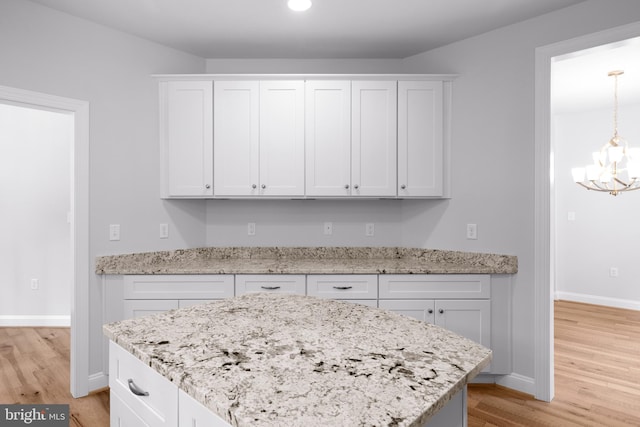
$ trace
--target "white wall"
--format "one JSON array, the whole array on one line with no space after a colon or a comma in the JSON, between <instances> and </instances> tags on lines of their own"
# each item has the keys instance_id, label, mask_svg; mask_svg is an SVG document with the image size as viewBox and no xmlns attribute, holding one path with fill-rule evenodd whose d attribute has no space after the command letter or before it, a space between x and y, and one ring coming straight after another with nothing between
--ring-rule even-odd
<instances>
[{"instance_id":1,"label":"white wall","mask_svg":"<svg viewBox=\"0 0 640 427\"><path fill-rule=\"evenodd\" d=\"M637 224L637 218L640 211L640 191L633 193L624 193L614 197L606 193L598 193L586 190L574 183L571 176L571 167L579 167L591 163L591 152L596 151L610 139L613 133L612 118L612 108L554 115L553 120L555 153L556 213L556 245L558 261L556 271L557 276L556 289L558 298L613 306L640 309L640 265L637 261L637 246L640 239L640 228ZM640 146L640 125L636 118L640 116L640 105L620 105L619 132L634 147ZM609 277L609 267L618 267L619 277L615 278ZM575 221L568 221L568 212L575 212Z\"/></svg>"},{"instance_id":2,"label":"white wall","mask_svg":"<svg viewBox=\"0 0 640 427\"><path fill-rule=\"evenodd\" d=\"M0 287L2 291L0 302L0 324L12 325L55 324L67 324L70 313L71 265L70 226L66 217L70 209L70 175L71 143L73 136L73 119L71 115L4 104L0 104L0 193L0 237L0 258L3 266L0 270ZM39 283L37 291L31 289L31 279L37 279Z\"/></svg>"},{"instance_id":3,"label":"white wall","mask_svg":"<svg viewBox=\"0 0 640 427\"><path fill-rule=\"evenodd\" d=\"M1 60L0 85L57 95L90 102L90 260L99 255L205 245L205 205L200 202L167 202L159 199L158 101L157 83L149 76L154 73L201 73L205 71L205 63L203 59L171 49L22 0L1 0L0 5L0 56ZM90 336L90 374L101 372L102 312L100 276L92 276L90 283L77 283L89 287ZM112 223L122 224L122 241L108 242L108 225ZM161 222L170 223L170 237L167 241L158 239L158 227ZM40 179L47 179L36 171Z\"/></svg>"},{"instance_id":4,"label":"white wall","mask_svg":"<svg viewBox=\"0 0 640 427\"><path fill-rule=\"evenodd\" d=\"M640 20L640 3L633 0L619 0L614 3L604 0L591 0L562 10L405 59L406 72L460 74L453 88L452 171L452 199L450 203L422 211L420 206L405 210L403 241L405 245L512 254L519 257L519 271L513 285L513 368L520 387L533 393L534 363L534 215L534 60L535 48ZM464 237L465 222L478 223L478 241L467 241ZM424 226L431 234L408 233L408 230L421 230Z\"/></svg>"}]
</instances>

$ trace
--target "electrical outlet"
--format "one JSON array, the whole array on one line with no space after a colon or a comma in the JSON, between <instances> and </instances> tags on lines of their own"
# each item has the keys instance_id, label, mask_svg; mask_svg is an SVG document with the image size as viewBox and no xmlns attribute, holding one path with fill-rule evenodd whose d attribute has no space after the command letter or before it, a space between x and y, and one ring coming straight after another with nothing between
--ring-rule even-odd
<instances>
[{"instance_id":1,"label":"electrical outlet","mask_svg":"<svg viewBox=\"0 0 640 427\"><path fill-rule=\"evenodd\" d=\"M326 235L332 235L332 222L325 222L323 226L323 234Z\"/></svg>"},{"instance_id":2,"label":"electrical outlet","mask_svg":"<svg viewBox=\"0 0 640 427\"><path fill-rule=\"evenodd\" d=\"M169 225L166 223L161 223L159 229L159 237L162 239L167 239L169 236Z\"/></svg>"},{"instance_id":3,"label":"electrical outlet","mask_svg":"<svg viewBox=\"0 0 640 427\"><path fill-rule=\"evenodd\" d=\"M477 238L477 224L467 224L467 239L474 240L478 239Z\"/></svg>"},{"instance_id":4,"label":"electrical outlet","mask_svg":"<svg viewBox=\"0 0 640 427\"><path fill-rule=\"evenodd\" d=\"M610 267L609 274L610 277L612 278L616 278L619 276L619 272L617 267Z\"/></svg>"},{"instance_id":5,"label":"electrical outlet","mask_svg":"<svg viewBox=\"0 0 640 427\"><path fill-rule=\"evenodd\" d=\"M256 231L256 223L250 222L247 226L247 233L250 237L251 236L255 235Z\"/></svg>"},{"instance_id":6,"label":"electrical outlet","mask_svg":"<svg viewBox=\"0 0 640 427\"><path fill-rule=\"evenodd\" d=\"M374 223L366 223L365 228L365 235L368 236L374 236L375 231L375 227Z\"/></svg>"},{"instance_id":7,"label":"electrical outlet","mask_svg":"<svg viewBox=\"0 0 640 427\"><path fill-rule=\"evenodd\" d=\"M31 279L31 289L34 290L38 290L39 288L39 280L37 279Z\"/></svg>"},{"instance_id":8,"label":"electrical outlet","mask_svg":"<svg viewBox=\"0 0 640 427\"><path fill-rule=\"evenodd\" d=\"M120 239L120 225L118 224L111 224L109 227L109 240L112 241L119 241Z\"/></svg>"}]
</instances>

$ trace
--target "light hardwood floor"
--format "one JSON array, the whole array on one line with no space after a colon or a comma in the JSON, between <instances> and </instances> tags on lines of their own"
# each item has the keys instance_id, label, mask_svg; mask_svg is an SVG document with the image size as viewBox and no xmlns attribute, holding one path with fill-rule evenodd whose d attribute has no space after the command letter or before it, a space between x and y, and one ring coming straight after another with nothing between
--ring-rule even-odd
<instances>
[{"instance_id":1,"label":"light hardwood floor","mask_svg":"<svg viewBox=\"0 0 640 427\"><path fill-rule=\"evenodd\" d=\"M469 414L469 426L604 426L608 427L623 426L640 426L640 311L625 310L564 301L555 301L555 399L550 403L536 401L530 396L497 386L470 385L468 404Z\"/></svg>"},{"instance_id":2,"label":"light hardwood floor","mask_svg":"<svg viewBox=\"0 0 640 427\"><path fill-rule=\"evenodd\" d=\"M0 404L70 404L70 427L109 427L109 396L108 391L97 392L81 399L73 399L69 390L70 378L69 360L70 328L0 328Z\"/></svg>"},{"instance_id":3,"label":"light hardwood floor","mask_svg":"<svg viewBox=\"0 0 640 427\"><path fill-rule=\"evenodd\" d=\"M587 426L640 426L640 312L561 301L555 303L555 378L556 390L555 399L550 403L537 401L531 396L494 385L470 385L468 402L469 426L550 426L554 427ZM109 399L107 390L79 399L73 399L69 392L69 330L64 328L0 328L0 403L70 403L71 427L105 427L109 425Z\"/></svg>"}]
</instances>

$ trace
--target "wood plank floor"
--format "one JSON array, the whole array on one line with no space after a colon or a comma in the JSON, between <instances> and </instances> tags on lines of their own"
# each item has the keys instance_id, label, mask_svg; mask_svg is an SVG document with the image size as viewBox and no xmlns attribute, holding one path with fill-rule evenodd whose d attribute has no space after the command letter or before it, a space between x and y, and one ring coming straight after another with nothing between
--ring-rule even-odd
<instances>
[{"instance_id":1,"label":"wood plank floor","mask_svg":"<svg viewBox=\"0 0 640 427\"><path fill-rule=\"evenodd\" d=\"M537 401L531 396L494 385L471 385L468 398L469 426L551 426L555 427L588 426L640 426L640 312L561 301L555 303L555 399L550 403ZM71 427L107 427L109 423L109 398L107 390L74 400L69 393L69 328L0 328L0 403L70 403Z\"/></svg>"},{"instance_id":2,"label":"wood plank floor","mask_svg":"<svg viewBox=\"0 0 640 427\"><path fill-rule=\"evenodd\" d=\"M608 426L640 426L640 312L564 301L555 301L555 399L550 403L537 401L531 396L493 385L473 385L469 387L468 411L469 415L469 426Z\"/></svg>"},{"instance_id":3,"label":"wood plank floor","mask_svg":"<svg viewBox=\"0 0 640 427\"><path fill-rule=\"evenodd\" d=\"M69 360L70 332L69 328L0 328L0 404L70 404L70 427L109 427L109 391L103 391L78 399L73 399L69 391L70 377Z\"/></svg>"}]
</instances>

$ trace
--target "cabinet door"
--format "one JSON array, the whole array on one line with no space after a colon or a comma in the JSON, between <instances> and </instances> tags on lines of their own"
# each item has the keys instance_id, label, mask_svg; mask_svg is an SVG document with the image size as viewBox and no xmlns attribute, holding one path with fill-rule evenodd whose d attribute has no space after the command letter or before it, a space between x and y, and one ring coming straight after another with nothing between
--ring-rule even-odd
<instances>
[{"instance_id":1,"label":"cabinet door","mask_svg":"<svg viewBox=\"0 0 640 427\"><path fill-rule=\"evenodd\" d=\"M491 349L491 329L490 325L491 313L491 305L489 300L435 300L435 306L436 324L461 335L487 347Z\"/></svg>"},{"instance_id":2,"label":"cabinet door","mask_svg":"<svg viewBox=\"0 0 640 427\"><path fill-rule=\"evenodd\" d=\"M385 309L432 324L435 324L435 315L434 310L435 304L434 300L379 300L378 304L379 308Z\"/></svg>"},{"instance_id":3,"label":"cabinet door","mask_svg":"<svg viewBox=\"0 0 640 427\"><path fill-rule=\"evenodd\" d=\"M439 81L398 81L398 197L437 197L443 195L443 83Z\"/></svg>"},{"instance_id":4,"label":"cabinet door","mask_svg":"<svg viewBox=\"0 0 640 427\"><path fill-rule=\"evenodd\" d=\"M179 418L178 427L227 427L231 425L216 414L188 395L180 389L178 394L179 404Z\"/></svg>"},{"instance_id":5,"label":"cabinet door","mask_svg":"<svg viewBox=\"0 0 640 427\"><path fill-rule=\"evenodd\" d=\"M391 197L396 196L397 168L396 146L397 136L397 81L372 82L368 81L352 81L352 195L359 196Z\"/></svg>"},{"instance_id":6,"label":"cabinet door","mask_svg":"<svg viewBox=\"0 0 640 427\"><path fill-rule=\"evenodd\" d=\"M347 196L351 194L351 81L306 81L305 86L305 96L306 196Z\"/></svg>"},{"instance_id":7,"label":"cabinet door","mask_svg":"<svg viewBox=\"0 0 640 427\"><path fill-rule=\"evenodd\" d=\"M179 304L178 300L124 300L123 305L123 313L125 319L137 318L148 315L161 313L170 310L179 308Z\"/></svg>"},{"instance_id":8,"label":"cabinet door","mask_svg":"<svg viewBox=\"0 0 640 427\"><path fill-rule=\"evenodd\" d=\"M304 196L304 81L262 81L260 85L260 154L259 159L260 193L265 196Z\"/></svg>"},{"instance_id":9,"label":"cabinet door","mask_svg":"<svg viewBox=\"0 0 640 427\"><path fill-rule=\"evenodd\" d=\"M109 399L110 411L110 427L148 427L148 424L144 422L141 418L137 416L133 410L126 405L117 393L110 393Z\"/></svg>"},{"instance_id":10,"label":"cabinet door","mask_svg":"<svg viewBox=\"0 0 640 427\"><path fill-rule=\"evenodd\" d=\"M259 161L259 81L216 81L214 89L214 180L215 196L245 196L256 195L260 194L258 169Z\"/></svg>"},{"instance_id":11,"label":"cabinet door","mask_svg":"<svg viewBox=\"0 0 640 427\"><path fill-rule=\"evenodd\" d=\"M163 198L180 197L209 197L213 195L213 102L211 81L172 81L160 83L160 130L162 175L161 193Z\"/></svg>"}]
</instances>

